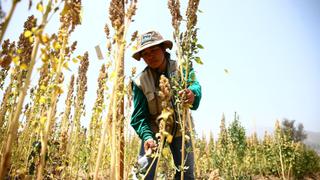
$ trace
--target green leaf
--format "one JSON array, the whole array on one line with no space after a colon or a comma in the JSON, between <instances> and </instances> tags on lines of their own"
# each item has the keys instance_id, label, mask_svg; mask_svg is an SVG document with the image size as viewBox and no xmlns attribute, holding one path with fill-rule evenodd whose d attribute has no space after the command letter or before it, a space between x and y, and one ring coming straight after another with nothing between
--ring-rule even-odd
<instances>
[{"instance_id":1,"label":"green leaf","mask_svg":"<svg viewBox=\"0 0 320 180\"><path fill-rule=\"evenodd\" d=\"M196 57L195 59L196 63L201 64L202 66L203 63L200 57Z\"/></svg>"},{"instance_id":2,"label":"green leaf","mask_svg":"<svg viewBox=\"0 0 320 180\"><path fill-rule=\"evenodd\" d=\"M200 49L204 49L204 48L201 44L197 44L197 47Z\"/></svg>"}]
</instances>

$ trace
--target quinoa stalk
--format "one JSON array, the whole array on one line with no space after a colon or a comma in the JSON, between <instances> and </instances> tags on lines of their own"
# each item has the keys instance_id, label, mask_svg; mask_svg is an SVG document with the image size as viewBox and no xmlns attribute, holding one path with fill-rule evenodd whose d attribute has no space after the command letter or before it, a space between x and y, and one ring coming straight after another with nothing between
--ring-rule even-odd
<instances>
[{"instance_id":1,"label":"quinoa stalk","mask_svg":"<svg viewBox=\"0 0 320 180\"><path fill-rule=\"evenodd\" d=\"M187 18L186 27L186 31L181 33L180 30L180 26L182 18L180 14L180 0L168 0L168 7L172 16L172 25L174 30L173 35L174 33L174 39L177 46L177 56L179 67L179 74L181 82L180 89L185 89L189 86L188 82L190 69L190 61L197 58L193 55L196 50L196 31L195 26L197 22L197 17L196 13L198 9L199 0L189 0L187 9L186 14ZM193 150L195 150L193 132L193 128L191 128L191 120L189 110L189 106L178 104L178 112L179 121L181 129L182 137L182 151L181 149L182 157L180 169L181 171L181 179L184 180L184 170L185 148L186 122L189 127L191 138ZM195 162L197 162L196 157L195 158Z\"/></svg>"},{"instance_id":2,"label":"quinoa stalk","mask_svg":"<svg viewBox=\"0 0 320 180\"><path fill-rule=\"evenodd\" d=\"M8 138L2 154L0 168L0 179L3 179L7 171L10 166L9 165L11 156L12 146L13 142L16 140L18 127L19 125L19 119L26 94L30 84L30 81L38 49L40 41L39 37L37 35L35 39L35 44L32 51L30 64L29 64L25 82L22 88L19 89L19 96L18 101L13 118L10 121L10 123L8 131ZM43 15L42 22L40 26L42 28L44 28L47 23L47 21L48 15L51 10L52 0L50 0Z\"/></svg>"},{"instance_id":3,"label":"quinoa stalk","mask_svg":"<svg viewBox=\"0 0 320 180\"><path fill-rule=\"evenodd\" d=\"M124 81L124 50L125 44L120 42L118 42L119 49L118 53L116 57L116 69L117 75L115 81L113 92L115 94L114 96L112 112L112 144L111 165L111 176L114 176L115 179L122 179L123 177L123 162L124 156L123 158L124 147L123 124L124 120L123 119L124 105L123 101L124 97L123 95ZM117 139L120 138L119 142ZM118 132L116 131L119 130Z\"/></svg>"},{"instance_id":4,"label":"quinoa stalk","mask_svg":"<svg viewBox=\"0 0 320 180\"><path fill-rule=\"evenodd\" d=\"M193 153L194 157L194 165L195 163L194 168L196 173L196 171L198 166L197 165L198 162L196 161L197 157L197 153L194 153L195 149L196 151L195 138L193 125L191 119L191 114L192 113L188 112L187 117L187 122L188 128L190 132L191 145L192 145L193 152L189 152L192 153Z\"/></svg>"},{"instance_id":5,"label":"quinoa stalk","mask_svg":"<svg viewBox=\"0 0 320 180\"><path fill-rule=\"evenodd\" d=\"M45 123L45 128L43 132L42 130L40 134L41 138L41 146L40 163L37 176L37 180L39 180L43 179L43 173L45 165L45 157L47 149L48 139L49 135L50 137L50 132L52 125L52 121L56 110L56 106L59 93L59 91L58 90L54 90L51 97L51 102L52 102L49 109L49 113L47 113L47 119ZM55 78L55 85L58 85L60 80L60 76L62 68L62 65L64 61L65 48L66 48L67 41L67 37L64 36L63 41L62 47L60 51L60 55L58 67L57 72L57 74Z\"/></svg>"},{"instance_id":6,"label":"quinoa stalk","mask_svg":"<svg viewBox=\"0 0 320 180\"><path fill-rule=\"evenodd\" d=\"M88 143L90 147L94 147L90 149L91 152L90 157L88 161L89 166L89 170L90 172L94 171L94 176L96 179L97 175L96 173L95 175L95 163L94 163L97 158L97 154L99 147L97 149L97 145L100 146L99 142L101 138L99 132L101 132L102 128L107 128L104 123L102 126L102 109L104 105L105 101L104 100L104 95L106 88L106 80L108 76L106 68L106 65L102 65L99 75L98 79L98 83L97 96L93 109L92 108L93 112L91 119L89 133L89 140L88 138L89 143ZM104 129L101 137L105 136L104 134L106 133ZM104 140L100 142L107 142ZM101 159L101 154L100 157Z\"/></svg>"},{"instance_id":7,"label":"quinoa stalk","mask_svg":"<svg viewBox=\"0 0 320 180\"><path fill-rule=\"evenodd\" d=\"M55 60L56 56L52 58L53 74L54 79L53 80L53 84L52 88L53 92L50 99L51 102L48 110L46 115L46 119L44 123L44 128L42 128L40 133L41 137L41 144L40 163L38 167L37 178L38 180L43 179L43 173L45 166L45 159L47 151L48 140L50 136L52 130L52 126L54 123L55 118L57 101L59 96L62 92L60 85L63 81L63 74L62 70L67 61L69 50L67 51L68 40L70 35L74 30L76 25L81 24L80 18L81 4L81 0L74 0L72 1L65 1L63 10L60 14L60 26L58 35L58 39L53 44L55 50L58 54L58 58L59 59ZM73 51L73 47L71 47L71 51ZM62 44L60 47L60 43Z\"/></svg>"},{"instance_id":8,"label":"quinoa stalk","mask_svg":"<svg viewBox=\"0 0 320 180\"><path fill-rule=\"evenodd\" d=\"M95 167L94 176L94 180L98 179L99 168L101 161L102 157L101 159L104 150L104 146L107 132L110 132L111 129L107 127L109 127L109 120L113 119L112 118L111 108L113 103L113 97L111 97L111 100L107 117L103 124L102 132L102 136L99 143L98 153L96 162Z\"/></svg>"},{"instance_id":9,"label":"quinoa stalk","mask_svg":"<svg viewBox=\"0 0 320 180\"><path fill-rule=\"evenodd\" d=\"M111 24L115 31L114 39L116 51L113 51L113 57L115 61L115 77L111 96L108 114L103 128L103 137L100 142L99 146L99 150L95 170L95 179L97 178L99 166L101 155L104 150L103 139L105 135L108 128L108 120L110 123L110 133L111 138L109 138L111 147L110 179L123 179L124 173L124 154L125 146L124 139L125 141L124 130L124 57L126 45L125 36L130 22L132 17L135 13L136 7L136 0L132 0L126 12L125 4L128 4L123 0L113 0L110 2L109 11ZM108 39L109 30L107 24L105 29Z\"/></svg>"},{"instance_id":10,"label":"quinoa stalk","mask_svg":"<svg viewBox=\"0 0 320 180\"><path fill-rule=\"evenodd\" d=\"M74 82L74 75L72 75L71 78L68 90L68 94L65 103L66 101L66 109L63 115L63 118L61 124L61 125L60 143L61 143L60 149L62 154L65 154L66 152L68 141L67 143L68 135L68 131L70 120L71 107L73 100Z\"/></svg>"},{"instance_id":11,"label":"quinoa stalk","mask_svg":"<svg viewBox=\"0 0 320 180\"><path fill-rule=\"evenodd\" d=\"M182 121L182 143L181 156L182 154L181 161L181 168L180 166L181 173L181 180L184 180L184 170L185 154L185 129L186 117L185 117L188 112L188 109L187 108L183 108Z\"/></svg>"}]
</instances>

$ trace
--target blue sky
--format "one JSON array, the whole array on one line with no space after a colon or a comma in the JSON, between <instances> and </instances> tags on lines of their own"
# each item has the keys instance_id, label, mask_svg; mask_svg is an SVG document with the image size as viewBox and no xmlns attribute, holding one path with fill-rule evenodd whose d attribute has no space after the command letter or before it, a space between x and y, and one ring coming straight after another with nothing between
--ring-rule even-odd
<instances>
[{"instance_id":1,"label":"blue sky","mask_svg":"<svg viewBox=\"0 0 320 180\"><path fill-rule=\"evenodd\" d=\"M320 1L316 0L259 0L245 0L241 1L231 0L218 1L214 0L206 1L202 0L199 7L204 12L198 14L199 42L206 48L199 53L205 65L195 65L198 79L202 86L203 98L198 110L193 112L197 133L214 131L214 135L218 131L222 114L225 114L227 122L232 121L234 112L239 114L242 125L250 131L255 130L262 131L273 127L276 119L282 120L284 118L293 119L304 124L306 130L320 132L319 114L320 94ZM105 37L103 29L108 17L107 5L110 1L91 1L85 0L83 4L83 18L82 25L77 27L71 38L78 41L78 47L76 55L89 51L90 65L88 74L89 82L86 104L88 113L84 119L90 119L92 106L94 102L98 74L97 72L104 60L98 60L93 47L99 44L105 53ZM151 29L159 30L165 38L172 39L171 17L167 5L167 1L159 0L140 0L134 21L130 27L130 32L137 30L141 32ZM22 30L22 26L28 14L26 1L22 1L10 22L6 37L17 40ZM137 62L131 58L131 49L128 49L125 60L127 75L129 74L131 67L137 67L139 72L145 65L143 61ZM53 16L50 24L45 31L51 33L58 30L58 16ZM8 2L4 2L3 8L8 9ZM73 73L77 73L77 66L73 66ZM224 69L229 69L229 74L224 73ZM59 101L64 103L64 95ZM182 7L186 8L186 3L182 3ZM176 50L171 50L173 55ZM71 75L70 71L65 73ZM66 77L66 82L70 81ZM87 120L82 123L87 124Z\"/></svg>"}]
</instances>

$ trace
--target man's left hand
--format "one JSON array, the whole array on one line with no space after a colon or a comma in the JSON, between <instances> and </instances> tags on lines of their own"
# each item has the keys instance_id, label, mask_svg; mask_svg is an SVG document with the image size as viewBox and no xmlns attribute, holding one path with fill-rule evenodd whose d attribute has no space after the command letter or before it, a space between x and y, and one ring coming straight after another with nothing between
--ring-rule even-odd
<instances>
[{"instance_id":1,"label":"man's left hand","mask_svg":"<svg viewBox=\"0 0 320 180\"><path fill-rule=\"evenodd\" d=\"M179 91L179 95L181 96L185 96L183 98L183 103L187 104L191 104L192 105L194 101L195 97L194 93L189 89L187 87L186 89Z\"/></svg>"}]
</instances>

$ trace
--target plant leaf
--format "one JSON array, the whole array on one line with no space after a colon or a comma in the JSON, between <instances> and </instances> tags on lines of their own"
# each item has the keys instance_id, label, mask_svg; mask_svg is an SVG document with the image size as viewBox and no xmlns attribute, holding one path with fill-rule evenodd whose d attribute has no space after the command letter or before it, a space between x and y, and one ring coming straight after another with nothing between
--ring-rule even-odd
<instances>
[{"instance_id":1,"label":"plant leaf","mask_svg":"<svg viewBox=\"0 0 320 180\"><path fill-rule=\"evenodd\" d=\"M32 34L32 32L28 30L24 32L24 36L27 38L31 36Z\"/></svg>"},{"instance_id":2,"label":"plant leaf","mask_svg":"<svg viewBox=\"0 0 320 180\"><path fill-rule=\"evenodd\" d=\"M203 63L200 57L196 57L195 59L196 63L201 64L202 66Z\"/></svg>"},{"instance_id":3,"label":"plant leaf","mask_svg":"<svg viewBox=\"0 0 320 180\"><path fill-rule=\"evenodd\" d=\"M197 44L197 47L200 49L204 49L204 48L201 44Z\"/></svg>"}]
</instances>

